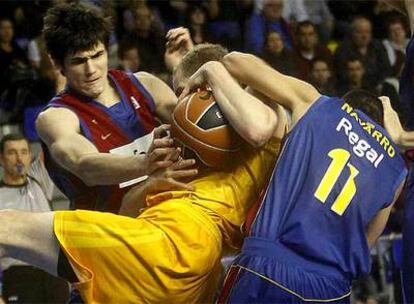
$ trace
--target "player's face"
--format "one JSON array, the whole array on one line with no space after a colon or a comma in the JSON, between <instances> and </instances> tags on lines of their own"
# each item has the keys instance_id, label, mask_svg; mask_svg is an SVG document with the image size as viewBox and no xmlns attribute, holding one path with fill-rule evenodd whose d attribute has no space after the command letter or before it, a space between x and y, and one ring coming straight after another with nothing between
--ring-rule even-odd
<instances>
[{"instance_id":1,"label":"player's face","mask_svg":"<svg viewBox=\"0 0 414 304\"><path fill-rule=\"evenodd\" d=\"M23 139L21 140L14 140L6 141L4 146L4 150L2 154L0 154L0 162L4 170L4 174L14 178L26 175L30 167L31 155L30 149L27 141Z\"/></svg>"},{"instance_id":2,"label":"player's face","mask_svg":"<svg viewBox=\"0 0 414 304\"><path fill-rule=\"evenodd\" d=\"M68 86L79 93L85 96L96 99L103 93L108 85L108 80L107 76L108 68L108 59L107 52L103 43L99 42L95 47L87 51L81 51L66 57L64 61L62 70L67 79Z\"/></svg>"}]
</instances>

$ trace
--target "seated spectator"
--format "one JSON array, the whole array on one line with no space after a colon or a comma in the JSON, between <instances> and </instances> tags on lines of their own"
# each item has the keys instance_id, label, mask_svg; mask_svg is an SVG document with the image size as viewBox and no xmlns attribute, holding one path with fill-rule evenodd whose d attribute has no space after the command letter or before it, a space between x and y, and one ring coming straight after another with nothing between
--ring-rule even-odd
<instances>
[{"instance_id":1,"label":"seated spectator","mask_svg":"<svg viewBox=\"0 0 414 304\"><path fill-rule=\"evenodd\" d=\"M163 62L163 57L165 48L164 43L164 34L154 21L154 18L152 12L146 4L139 4L134 12L135 22L135 31L124 36L121 40L125 41L125 40L135 44L139 50L141 59L141 70L156 74L164 72L165 68Z\"/></svg>"},{"instance_id":2,"label":"seated spectator","mask_svg":"<svg viewBox=\"0 0 414 304\"><path fill-rule=\"evenodd\" d=\"M350 38L341 43L335 53L335 67L338 76L338 80L340 83L345 80L343 76L347 73L340 73L347 68L346 65L350 58L358 58L362 62L365 73L364 74L364 83L370 87L375 87L391 74L391 69L386 52L381 42L372 38L372 29L371 22L366 17L358 16L353 19L351 25Z\"/></svg>"},{"instance_id":3,"label":"seated spectator","mask_svg":"<svg viewBox=\"0 0 414 304\"><path fill-rule=\"evenodd\" d=\"M324 95L333 96L337 96L336 92L333 74L330 67L329 63L325 59L321 58L315 58L312 62L310 73L308 77L308 81L317 88L320 93Z\"/></svg>"},{"instance_id":4,"label":"seated spectator","mask_svg":"<svg viewBox=\"0 0 414 304\"><path fill-rule=\"evenodd\" d=\"M130 42L126 41L122 41L119 45L118 52L118 56L120 63L119 69L123 70L124 71L134 73L138 71L139 71L141 62L139 51L138 47L134 44Z\"/></svg>"},{"instance_id":5,"label":"seated spectator","mask_svg":"<svg viewBox=\"0 0 414 304\"><path fill-rule=\"evenodd\" d=\"M18 46L14 40L14 26L12 20L6 17L0 19L0 96L9 85L10 83L10 75L8 74L13 65L17 65L18 64L23 65L27 63L26 59L26 55L24 51Z\"/></svg>"},{"instance_id":6,"label":"seated spectator","mask_svg":"<svg viewBox=\"0 0 414 304\"><path fill-rule=\"evenodd\" d=\"M353 89L363 89L374 93L376 89L365 82L365 70L364 66L362 62L359 58L355 57L353 58L349 58L346 62L345 69L342 71L346 78L342 82L338 84L338 91L339 95L343 95L347 92Z\"/></svg>"},{"instance_id":7,"label":"seated spectator","mask_svg":"<svg viewBox=\"0 0 414 304\"><path fill-rule=\"evenodd\" d=\"M265 49L261 57L274 68L284 74L297 77L299 76L300 71L297 58L295 54L291 51L286 49L280 33L275 31L270 31L267 35L266 40Z\"/></svg>"},{"instance_id":8,"label":"seated spectator","mask_svg":"<svg viewBox=\"0 0 414 304\"><path fill-rule=\"evenodd\" d=\"M233 1L213 0L204 1L209 14L209 27L215 42L220 44L231 50L240 50L242 47L242 25L246 19L250 17L252 6L251 0L245 1Z\"/></svg>"},{"instance_id":9,"label":"seated spectator","mask_svg":"<svg viewBox=\"0 0 414 304\"><path fill-rule=\"evenodd\" d=\"M389 61L391 65L392 71L392 76L399 77L405 58L405 53L407 45L409 40L407 37L407 35L403 21L399 18L393 18L388 21L387 26L387 38L382 41L388 56Z\"/></svg>"},{"instance_id":10,"label":"seated spectator","mask_svg":"<svg viewBox=\"0 0 414 304\"><path fill-rule=\"evenodd\" d=\"M330 66L333 61L333 57L329 49L323 45L319 43L318 35L314 24L308 21L304 21L299 23L296 30L296 39L297 43L296 48L296 52L299 59L301 70L302 76L303 74L305 79L309 73L311 69L313 58L323 58Z\"/></svg>"},{"instance_id":11,"label":"seated spectator","mask_svg":"<svg viewBox=\"0 0 414 304\"><path fill-rule=\"evenodd\" d=\"M316 1L312 0L305 0L304 2L305 8L309 18L308 20L314 24L320 39L323 44L327 44L331 36L334 24L334 18L330 11L326 0L320 0Z\"/></svg>"},{"instance_id":12,"label":"seated spectator","mask_svg":"<svg viewBox=\"0 0 414 304\"><path fill-rule=\"evenodd\" d=\"M0 183L0 209L14 209L25 210L29 212L42 212L51 211L50 203L54 189L54 186L45 169L42 162L38 159L31 163L31 153L28 141L23 136L16 134L10 134L3 137L0 142L0 163L4 170L3 177ZM0 259L0 264L3 271L2 277L3 283L2 297L9 303L66 303L69 295L69 287L66 281L55 277L43 271L28 265L20 261L8 258Z\"/></svg>"},{"instance_id":13,"label":"seated spectator","mask_svg":"<svg viewBox=\"0 0 414 304\"><path fill-rule=\"evenodd\" d=\"M189 29L191 38L194 44L197 44L209 42L213 42L213 38L208 26L207 25L207 17L208 19L207 11L204 6L198 5L193 5L195 4L189 6L187 11L186 18L186 27Z\"/></svg>"},{"instance_id":14,"label":"seated spectator","mask_svg":"<svg viewBox=\"0 0 414 304\"><path fill-rule=\"evenodd\" d=\"M290 50L293 48L293 39L289 25L282 16L283 6L283 0L264 0L263 7L260 13L254 13L247 21L245 25L244 50L248 52L259 55L263 53L266 40L267 33L271 31L276 31L280 33L285 47Z\"/></svg>"}]
</instances>

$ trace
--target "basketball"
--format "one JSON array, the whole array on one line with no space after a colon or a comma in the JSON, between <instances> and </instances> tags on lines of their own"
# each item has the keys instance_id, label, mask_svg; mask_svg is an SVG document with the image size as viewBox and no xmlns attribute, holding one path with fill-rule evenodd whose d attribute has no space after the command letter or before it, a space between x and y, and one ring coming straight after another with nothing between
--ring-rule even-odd
<instances>
[{"instance_id":1,"label":"basketball","mask_svg":"<svg viewBox=\"0 0 414 304\"><path fill-rule=\"evenodd\" d=\"M242 142L241 138L230 125L222 113L211 92L207 90L202 90L188 96L177 105L172 115L171 130L171 134L178 146L181 146L185 158L194 157L194 155L204 164L209 167L220 167L230 162L240 149Z\"/></svg>"}]
</instances>

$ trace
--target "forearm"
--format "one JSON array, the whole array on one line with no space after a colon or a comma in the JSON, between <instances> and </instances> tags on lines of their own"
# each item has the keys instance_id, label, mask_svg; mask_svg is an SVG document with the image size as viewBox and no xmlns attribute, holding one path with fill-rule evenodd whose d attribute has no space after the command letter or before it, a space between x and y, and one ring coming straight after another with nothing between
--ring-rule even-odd
<instances>
[{"instance_id":1,"label":"forearm","mask_svg":"<svg viewBox=\"0 0 414 304\"><path fill-rule=\"evenodd\" d=\"M75 164L75 174L83 180L86 184L91 186L96 185L111 185L121 183L147 174L145 159L144 155L131 156L117 155L106 153L94 153L92 154L87 154L79 157Z\"/></svg>"},{"instance_id":2,"label":"forearm","mask_svg":"<svg viewBox=\"0 0 414 304\"><path fill-rule=\"evenodd\" d=\"M402 131L402 132L398 139L396 139L396 144L403 149L410 149L414 148L414 131Z\"/></svg>"},{"instance_id":3,"label":"forearm","mask_svg":"<svg viewBox=\"0 0 414 304\"><path fill-rule=\"evenodd\" d=\"M134 187L125 194L122 200L122 203L118 214L131 217L137 217L139 214L141 209L145 207L145 198L149 191L149 187L147 182L145 181Z\"/></svg>"},{"instance_id":4,"label":"forearm","mask_svg":"<svg viewBox=\"0 0 414 304\"><path fill-rule=\"evenodd\" d=\"M414 30L414 1L410 0L405 0L405 6L409 17L411 32L412 34Z\"/></svg>"},{"instance_id":5,"label":"forearm","mask_svg":"<svg viewBox=\"0 0 414 304\"><path fill-rule=\"evenodd\" d=\"M206 65L205 73L207 74L208 83L212 90L216 100L219 104L220 108L230 123L241 136L253 146L259 146L265 143L273 134L277 121L277 117L274 111L264 104L257 98L243 90L240 86L231 76L222 64L218 63Z\"/></svg>"},{"instance_id":6,"label":"forearm","mask_svg":"<svg viewBox=\"0 0 414 304\"><path fill-rule=\"evenodd\" d=\"M249 86L288 109L292 111L298 106L315 101L320 95L314 87L303 81L293 77L287 76L275 70L257 57L249 54L233 52L224 57L223 64L233 77L240 82Z\"/></svg>"}]
</instances>

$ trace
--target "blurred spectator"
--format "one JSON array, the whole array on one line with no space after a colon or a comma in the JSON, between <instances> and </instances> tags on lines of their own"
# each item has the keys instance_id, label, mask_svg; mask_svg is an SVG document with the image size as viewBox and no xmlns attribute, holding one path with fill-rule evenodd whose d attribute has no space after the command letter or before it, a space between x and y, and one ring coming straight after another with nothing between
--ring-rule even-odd
<instances>
[{"instance_id":1,"label":"blurred spectator","mask_svg":"<svg viewBox=\"0 0 414 304\"><path fill-rule=\"evenodd\" d=\"M312 22L315 26L317 30L318 35L322 43L325 44L329 41L333 29L334 23L334 19L327 4L327 0L320 0L316 1L312 0L304 0L305 9L308 15L308 20Z\"/></svg>"},{"instance_id":2,"label":"blurred spectator","mask_svg":"<svg viewBox=\"0 0 414 304\"><path fill-rule=\"evenodd\" d=\"M305 7L304 0L284 0L282 17L287 21L287 22L295 24L299 22L302 22L306 20L309 20L309 17L307 11Z\"/></svg>"},{"instance_id":3,"label":"blurred spectator","mask_svg":"<svg viewBox=\"0 0 414 304\"><path fill-rule=\"evenodd\" d=\"M119 69L123 70L123 71L135 73L135 72L139 71L140 67L141 60L140 57L139 50L135 44L130 43L126 41L125 41L121 43L120 44L118 50L118 55L120 63Z\"/></svg>"},{"instance_id":4,"label":"blurred spectator","mask_svg":"<svg viewBox=\"0 0 414 304\"><path fill-rule=\"evenodd\" d=\"M212 34L207 24L208 13L205 7L200 5L189 5L186 15L186 27L189 29L192 41L197 44L208 42L212 42L213 40Z\"/></svg>"},{"instance_id":5,"label":"blurred spectator","mask_svg":"<svg viewBox=\"0 0 414 304\"><path fill-rule=\"evenodd\" d=\"M183 27L179 27L169 30L166 36L167 41L166 46L166 51L164 55L164 59L166 67L167 67L168 71L172 73L174 69L185 55L189 51L195 46L190 36L190 33L188 29Z\"/></svg>"},{"instance_id":6,"label":"blurred spectator","mask_svg":"<svg viewBox=\"0 0 414 304\"><path fill-rule=\"evenodd\" d=\"M218 43L224 46L230 50L240 50L242 46L242 34L241 30L243 22L250 16L253 7L252 0L229 1L217 0L207 0L205 2L210 18L209 26L214 39Z\"/></svg>"},{"instance_id":7,"label":"blurred spectator","mask_svg":"<svg viewBox=\"0 0 414 304\"><path fill-rule=\"evenodd\" d=\"M284 44L280 33L275 31L271 31L267 34L265 48L262 57L266 62L281 73L293 76L298 77L300 72L297 57L292 51L288 50L284 47Z\"/></svg>"},{"instance_id":8,"label":"blurred spectator","mask_svg":"<svg viewBox=\"0 0 414 304\"><path fill-rule=\"evenodd\" d=\"M310 73L308 81L317 88L320 93L324 95L333 96L337 96L336 92L334 79L329 63L325 59L321 58L315 58L312 62Z\"/></svg>"},{"instance_id":9,"label":"blurred spectator","mask_svg":"<svg viewBox=\"0 0 414 304\"><path fill-rule=\"evenodd\" d=\"M148 0L147 3L152 9L156 10L162 20L163 20L166 30L177 27L177 26L181 26L185 24L185 16L190 4L193 5L201 5L202 0L168 0L164 1L156 0Z\"/></svg>"},{"instance_id":10,"label":"blurred spectator","mask_svg":"<svg viewBox=\"0 0 414 304\"><path fill-rule=\"evenodd\" d=\"M332 65L333 61L333 56L328 48L323 45L319 43L318 35L314 24L308 21L298 23L296 31L296 40L297 44L296 47L297 57L298 55L301 70L302 78L306 78L310 71L312 66L312 62L314 58L318 57L323 59L331 65Z\"/></svg>"},{"instance_id":11,"label":"blurred spectator","mask_svg":"<svg viewBox=\"0 0 414 304\"><path fill-rule=\"evenodd\" d=\"M9 86L10 82L10 71L13 65L22 64L26 63L26 55L24 51L15 43L14 39L14 26L12 20L6 17L1 19L0 20L0 95Z\"/></svg>"},{"instance_id":12,"label":"blurred spectator","mask_svg":"<svg viewBox=\"0 0 414 304\"><path fill-rule=\"evenodd\" d=\"M245 38L245 51L255 54L259 54L263 53L267 33L271 31L276 31L280 33L285 47L290 50L293 46L293 38L288 24L282 16L283 6L283 0L264 0L262 11L259 13L255 13L246 21Z\"/></svg>"},{"instance_id":13,"label":"blurred spectator","mask_svg":"<svg viewBox=\"0 0 414 304\"><path fill-rule=\"evenodd\" d=\"M398 7L398 0L376 0L373 6L372 14L368 16L372 23L373 27L373 36L376 38L381 40L387 38L388 30L387 32L388 24L389 20L396 19L403 20L405 16L394 7Z\"/></svg>"},{"instance_id":14,"label":"blurred spectator","mask_svg":"<svg viewBox=\"0 0 414 304\"><path fill-rule=\"evenodd\" d=\"M405 58L405 54L409 39L407 38L407 34L404 25L403 21L399 18L393 18L388 21L387 26L387 38L382 41L388 56L389 61L391 65L392 71L392 76L399 77Z\"/></svg>"},{"instance_id":15,"label":"blurred spectator","mask_svg":"<svg viewBox=\"0 0 414 304\"><path fill-rule=\"evenodd\" d=\"M370 91L375 93L375 89L364 81L365 69L362 62L357 56L353 58L348 58L345 65L345 69L342 70L345 77L343 81L338 84L338 94L342 96L350 90L353 89L362 89Z\"/></svg>"},{"instance_id":16,"label":"blurred spectator","mask_svg":"<svg viewBox=\"0 0 414 304\"><path fill-rule=\"evenodd\" d=\"M31 163L32 156L28 142L23 136L16 134L10 134L3 137L0 142L0 163L4 170L3 177L0 183L0 209L14 209L25 210L29 212L43 212L52 211L49 202L51 202L54 186L46 171L42 162L38 159ZM3 285L2 296L9 303L66 303L69 295L69 287L66 281L55 277L43 271L27 265L20 261L8 258L2 258L0 262L3 273Z\"/></svg>"},{"instance_id":17,"label":"blurred spectator","mask_svg":"<svg viewBox=\"0 0 414 304\"><path fill-rule=\"evenodd\" d=\"M351 27L350 38L341 43L335 53L335 67L337 72L338 80L340 83L345 80L342 71L347 68L346 65L350 58L359 58L360 62L362 62L364 71L364 83L370 87L375 87L387 77L391 74L391 69L386 52L381 42L372 38L372 28L371 23L366 17L358 16L352 20Z\"/></svg>"},{"instance_id":18,"label":"blurred spectator","mask_svg":"<svg viewBox=\"0 0 414 304\"><path fill-rule=\"evenodd\" d=\"M129 41L136 44L140 54L141 60L140 70L156 74L164 72L165 68L163 62L163 57L165 48L164 43L164 34L157 23L154 22L154 17L152 12L146 4L139 4L134 11L135 25L134 32L128 34L121 40Z\"/></svg>"}]
</instances>

